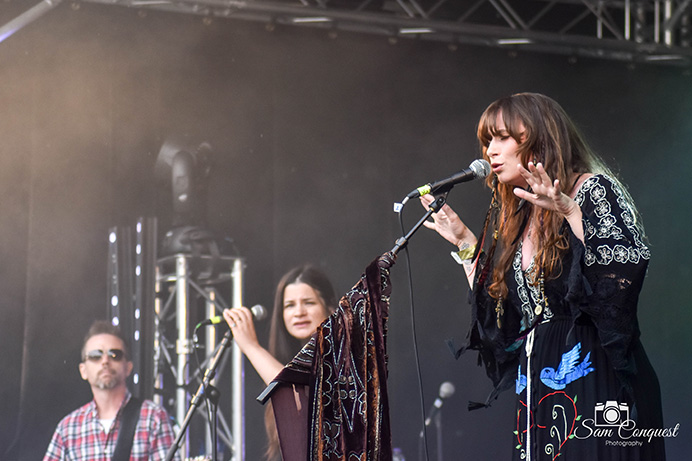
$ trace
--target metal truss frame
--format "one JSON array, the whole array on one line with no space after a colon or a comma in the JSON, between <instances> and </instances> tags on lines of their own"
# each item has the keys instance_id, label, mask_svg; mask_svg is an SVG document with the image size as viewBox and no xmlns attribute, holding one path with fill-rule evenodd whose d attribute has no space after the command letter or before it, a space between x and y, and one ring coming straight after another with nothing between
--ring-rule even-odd
<instances>
[{"instance_id":1,"label":"metal truss frame","mask_svg":"<svg viewBox=\"0 0 692 461\"><path fill-rule=\"evenodd\" d=\"M81 0L86 2L187 13L208 17L258 21L265 22L270 30L278 24L323 28L334 38L340 30L386 36L393 43L400 39L413 38L446 42L451 49L465 44L566 55L572 57L591 57L637 63L663 63L692 67L692 0L270 0Z\"/></svg>"},{"instance_id":2,"label":"metal truss frame","mask_svg":"<svg viewBox=\"0 0 692 461\"><path fill-rule=\"evenodd\" d=\"M336 37L340 30L386 36L392 44L402 38L413 38L446 42L453 51L460 44L465 44L566 55L572 57L589 57L616 60L632 63L663 63L692 68L692 0L81 0L87 2L141 9L151 9L200 15L206 18L223 18L264 22L271 31L277 24L325 28L331 37ZM63 0L43 0L34 7L0 28L0 42L44 13L60 4ZM80 0L75 0L72 5L78 5Z\"/></svg>"},{"instance_id":3,"label":"metal truss frame","mask_svg":"<svg viewBox=\"0 0 692 461\"><path fill-rule=\"evenodd\" d=\"M192 451L191 440L196 452L204 445L205 455L214 453L221 443L227 447L233 461L245 461L245 402L244 357L238 345L233 342L225 355L221 349L222 340L214 328L204 328L203 343L198 341L198 330L202 323L193 328L196 322L220 315L225 308L243 306L243 281L245 262L242 257L179 253L157 258L157 218L140 218L134 227L113 227L109 230L107 268L107 315L129 340L133 371L130 387L134 395L140 398L152 399L165 408L177 423L175 429L177 433L191 408L191 389L197 388L207 376L212 359L220 357L219 367L209 377L208 385L216 387L219 376L230 360L230 389L231 425L219 408L209 416L216 416L212 426L199 407L194 413L194 438L187 429L179 447L181 458L188 459ZM210 397L209 402L213 403L212 388L196 397ZM222 291L231 295L230 304L222 296ZM215 447L212 442L217 439L220 444Z\"/></svg>"},{"instance_id":4,"label":"metal truss frame","mask_svg":"<svg viewBox=\"0 0 692 461\"><path fill-rule=\"evenodd\" d=\"M191 359L197 347L193 330L193 307L195 297L204 301L204 316L212 318L220 314L225 308L242 306L244 262L243 258L219 256L217 260L208 255L194 256L187 254L177 254L159 259L156 264L156 285L154 347L154 366L153 375L157 394L154 400L165 407L161 394L170 386L172 377L175 392L174 407L171 412L178 425L184 421L190 405L190 386L203 382L203 372L217 354L220 346L220 340L211 328L205 335L205 360L195 368ZM231 363L232 419L230 428L222 412L217 412L219 426L216 433L220 441L230 448L232 455L230 461L245 461L245 409L244 356L234 341L230 348L230 356L222 357L219 372L230 358ZM228 272L221 271L213 281L199 279L200 269L218 263L228 264ZM180 452L185 460L191 455L189 435L187 433L181 442ZM212 433L205 427L205 449L207 454L214 452ZM229 306L218 291L224 286L231 289L232 301ZM211 386L217 386L216 377L211 376Z\"/></svg>"}]
</instances>

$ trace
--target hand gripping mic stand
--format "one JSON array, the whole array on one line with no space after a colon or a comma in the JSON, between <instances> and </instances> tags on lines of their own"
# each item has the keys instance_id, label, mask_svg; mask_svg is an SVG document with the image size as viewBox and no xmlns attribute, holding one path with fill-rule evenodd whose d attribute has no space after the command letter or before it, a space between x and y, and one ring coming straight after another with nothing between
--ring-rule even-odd
<instances>
[{"instance_id":1,"label":"hand gripping mic stand","mask_svg":"<svg viewBox=\"0 0 692 461\"><path fill-rule=\"evenodd\" d=\"M172 461L180 446L193 416L204 400L206 398L210 404L210 420L213 426L211 431L212 441L212 461L217 461L217 445L216 416L220 393L211 383L215 376L218 365L224 353L231 343L232 334L229 329L225 334L204 375L202 382L190 402L190 406L176 438L173 444L169 450L166 457L166 461Z\"/></svg>"},{"instance_id":2,"label":"hand gripping mic stand","mask_svg":"<svg viewBox=\"0 0 692 461\"><path fill-rule=\"evenodd\" d=\"M395 243L395 245L391 251L392 254L396 255L401 249L405 248L409 240L422 225L428 219L435 213L439 211L446 202L446 192L444 194L437 196L435 201L430 205L426 213L406 235L398 239Z\"/></svg>"}]
</instances>

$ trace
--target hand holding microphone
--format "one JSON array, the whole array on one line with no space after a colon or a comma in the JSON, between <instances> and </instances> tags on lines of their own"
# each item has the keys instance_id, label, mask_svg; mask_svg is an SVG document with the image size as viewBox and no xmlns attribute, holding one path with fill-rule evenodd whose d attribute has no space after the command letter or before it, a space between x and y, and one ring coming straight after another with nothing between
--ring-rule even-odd
<instances>
[{"instance_id":1,"label":"hand holding microphone","mask_svg":"<svg viewBox=\"0 0 692 461\"><path fill-rule=\"evenodd\" d=\"M265 309L260 305L256 305L250 308L242 307L227 309L224 310L222 320L225 320L230 328L236 343L240 346L241 350L246 351L248 347L259 346L259 343L254 325L254 320L261 320L265 318L267 314Z\"/></svg>"},{"instance_id":2,"label":"hand holding microphone","mask_svg":"<svg viewBox=\"0 0 692 461\"><path fill-rule=\"evenodd\" d=\"M468 243L472 245L477 241L476 237L464 223L458 215L449 205L445 204L439 211L432 216L433 221L426 221L422 224L427 228L435 231L456 247L461 248L463 243ZM430 195L420 197L421 204L427 209L435 199Z\"/></svg>"},{"instance_id":3,"label":"hand holding microphone","mask_svg":"<svg viewBox=\"0 0 692 461\"><path fill-rule=\"evenodd\" d=\"M491 166L486 160L480 159L476 159L471 163L469 167L454 174L445 179L426 184L415 189L408 194L402 201L400 205L402 207L412 198L423 196L427 194L438 194L447 192L457 184L475 179L485 178L491 172Z\"/></svg>"},{"instance_id":4,"label":"hand holding microphone","mask_svg":"<svg viewBox=\"0 0 692 461\"><path fill-rule=\"evenodd\" d=\"M222 316L215 316L204 320L197 325L196 328L208 325L216 325L226 321L231 330L234 339L239 345L246 344L258 343L257 336L255 331L253 318L257 320L262 320L267 316L267 312L262 305L257 304L249 308L241 307L229 309L225 309Z\"/></svg>"},{"instance_id":5,"label":"hand holding microphone","mask_svg":"<svg viewBox=\"0 0 692 461\"><path fill-rule=\"evenodd\" d=\"M267 314L265 308L261 305L257 304L248 309L244 307L234 309L248 310L253 317L257 320L263 320ZM204 320L198 324L198 327L209 325L215 325L220 323L224 321L225 315L223 316L215 316ZM225 310L230 310L229 308Z\"/></svg>"},{"instance_id":6,"label":"hand holding microphone","mask_svg":"<svg viewBox=\"0 0 692 461\"><path fill-rule=\"evenodd\" d=\"M456 184L487 176L491 170L490 164L484 159L475 159L468 168L460 171L445 179L424 185L410 192L401 203L394 203L394 211L400 213L405 203L413 197L421 197L421 202L427 210L426 216L416 224L409 234L398 239L391 252L395 253L406 245L411 235L422 225L437 232L447 240L461 250L469 248L477 242L475 235L469 230L459 217L445 202L445 198L442 194L448 192ZM436 194L441 195L436 199L427 194ZM427 217L432 217L432 222L427 221Z\"/></svg>"}]
</instances>

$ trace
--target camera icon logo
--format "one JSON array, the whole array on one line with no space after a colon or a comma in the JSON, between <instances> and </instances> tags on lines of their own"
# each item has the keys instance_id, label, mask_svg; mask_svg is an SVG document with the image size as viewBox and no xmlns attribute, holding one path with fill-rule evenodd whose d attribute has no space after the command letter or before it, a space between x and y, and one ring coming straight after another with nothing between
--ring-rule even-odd
<instances>
[{"instance_id":1,"label":"camera icon logo","mask_svg":"<svg viewBox=\"0 0 692 461\"><path fill-rule=\"evenodd\" d=\"M604 403L596 403L594 410L594 420L596 426L606 427L619 426L623 423L629 421L629 407L627 403L623 403L621 404L616 401L607 401Z\"/></svg>"}]
</instances>

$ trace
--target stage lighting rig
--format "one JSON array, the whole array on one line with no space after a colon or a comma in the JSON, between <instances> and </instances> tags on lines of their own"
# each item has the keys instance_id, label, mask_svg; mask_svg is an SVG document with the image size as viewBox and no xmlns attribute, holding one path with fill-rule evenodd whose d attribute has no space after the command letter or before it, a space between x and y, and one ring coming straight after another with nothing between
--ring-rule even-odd
<instances>
[{"instance_id":1,"label":"stage lighting rig","mask_svg":"<svg viewBox=\"0 0 692 461\"><path fill-rule=\"evenodd\" d=\"M207 192L212 164L213 147L207 142L195 143L180 137L167 137L160 149L154 167L155 178L165 192L166 208L172 207L170 222L161 227L166 230L159 246L155 265L154 338L154 355L151 375L155 384L154 389L161 401L168 390L175 391L175 398L167 403L178 424L188 423L190 396L187 390L203 377L206 361L195 370L190 363L190 358L198 347L193 339L193 326L203 319L219 316L225 308L243 306L242 287L244 260L239 256L226 255L212 232L206 229ZM244 373L242 351L233 343L231 362L233 429L231 434L220 410L218 415L220 427L210 423L205 426L204 449L206 453L214 453L222 440L233 453L244 453ZM203 333L207 361L215 360L223 349L213 329L209 329ZM182 443L179 453L186 459L190 459L191 451L199 449L188 441ZM209 416L210 421L217 421L216 408ZM231 302L226 304L224 297L230 295Z\"/></svg>"},{"instance_id":2,"label":"stage lighting rig","mask_svg":"<svg viewBox=\"0 0 692 461\"><path fill-rule=\"evenodd\" d=\"M204 210L206 205L207 181L211 168L212 149L210 144L206 142L195 145L173 138L168 138L163 144L158 155L155 167L155 176L161 182L170 185L172 196L173 215L172 222L172 227L189 226L203 226L206 220Z\"/></svg>"},{"instance_id":3,"label":"stage lighting rig","mask_svg":"<svg viewBox=\"0 0 692 461\"><path fill-rule=\"evenodd\" d=\"M215 256L219 255L218 247L211 233L205 229L208 181L212 165L212 146L207 142L203 142L198 145L171 137L164 142L157 157L155 168L155 175L158 181L168 188L172 202L171 228L165 233L161 249L162 255L185 253L195 255L205 254Z\"/></svg>"}]
</instances>

